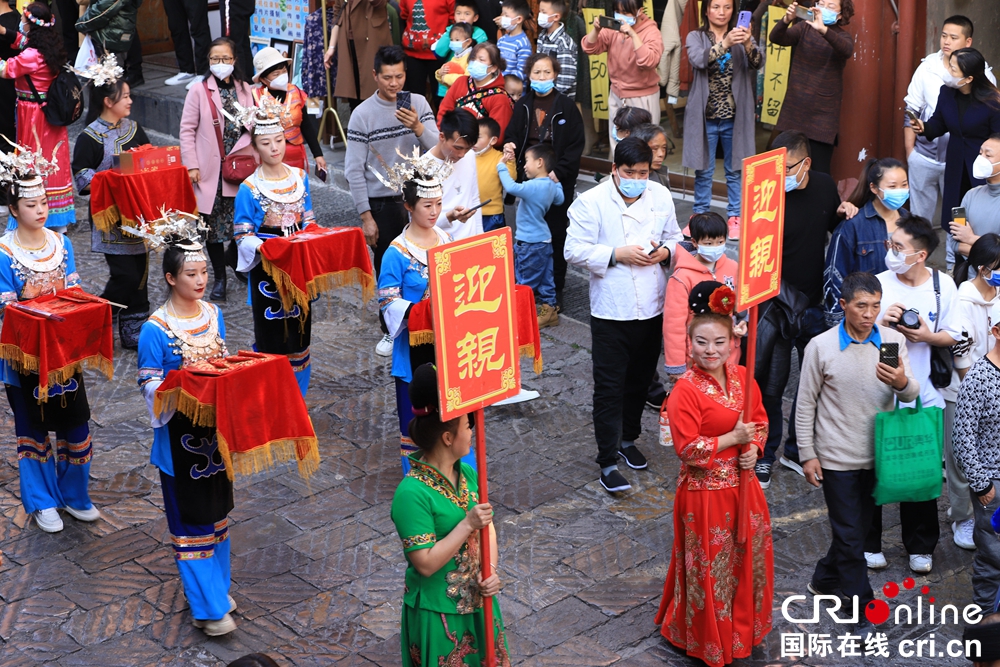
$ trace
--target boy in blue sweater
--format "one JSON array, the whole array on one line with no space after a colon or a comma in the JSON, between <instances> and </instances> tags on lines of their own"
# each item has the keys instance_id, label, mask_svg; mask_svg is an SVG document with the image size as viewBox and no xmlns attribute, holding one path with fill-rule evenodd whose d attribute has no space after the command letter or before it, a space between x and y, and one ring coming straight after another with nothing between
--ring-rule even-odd
<instances>
[{"instance_id":1,"label":"boy in blue sweater","mask_svg":"<svg viewBox=\"0 0 1000 667\"><path fill-rule=\"evenodd\" d=\"M505 163L515 160L513 143L505 147L502 162L497 165L497 172L506 193L520 198L517 209L514 254L516 283L532 287L538 304L538 328L558 325L558 310L556 303L551 232L544 217L552 205L561 205L564 201L563 187L548 176L556 160L550 144L535 144L525 151L524 172L528 180L519 184L512 178Z\"/></svg>"}]
</instances>

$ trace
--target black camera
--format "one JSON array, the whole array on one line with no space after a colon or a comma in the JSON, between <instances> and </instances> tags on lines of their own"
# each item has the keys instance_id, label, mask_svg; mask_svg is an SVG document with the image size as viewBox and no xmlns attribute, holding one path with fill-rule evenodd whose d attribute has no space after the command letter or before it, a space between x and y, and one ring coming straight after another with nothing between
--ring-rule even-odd
<instances>
[{"instance_id":1,"label":"black camera","mask_svg":"<svg viewBox=\"0 0 1000 667\"><path fill-rule=\"evenodd\" d=\"M917 309L909 308L911 309L904 310L895 326L898 327L904 327L909 329L916 330L921 327L919 312Z\"/></svg>"}]
</instances>

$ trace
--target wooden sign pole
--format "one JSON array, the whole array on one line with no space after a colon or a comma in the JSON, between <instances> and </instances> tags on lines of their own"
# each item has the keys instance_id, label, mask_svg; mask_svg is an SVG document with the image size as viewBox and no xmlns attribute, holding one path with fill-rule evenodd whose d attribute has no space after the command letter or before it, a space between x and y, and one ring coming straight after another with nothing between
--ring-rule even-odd
<instances>
[{"instance_id":1,"label":"wooden sign pole","mask_svg":"<svg viewBox=\"0 0 1000 667\"><path fill-rule=\"evenodd\" d=\"M747 424L751 417L751 410L753 399L757 327L758 323L758 308L755 304L749 310L749 319L746 340L747 344L746 379L744 387L744 410L742 420ZM747 491L750 480L750 470L740 469L740 478L739 508L737 534L737 543L745 543L747 538L749 518L749 509ZM747 447L755 447L752 441Z\"/></svg>"},{"instance_id":2,"label":"wooden sign pole","mask_svg":"<svg viewBox=\"0 0 1000 667\"><path fill-rule=\"evenodd\" d=\"M484 410L480 408L474 412L476 428L476 452L479 495L479 503L488 503L488 488ZM483 597L486 650L486 656L485 667L492 667L496 666L493 614L493 599ZM491 542L489 525L481 529L480 544L481 562L482 566L481 575L484 580L491 576Z\"/></svg>"}]
</instances>

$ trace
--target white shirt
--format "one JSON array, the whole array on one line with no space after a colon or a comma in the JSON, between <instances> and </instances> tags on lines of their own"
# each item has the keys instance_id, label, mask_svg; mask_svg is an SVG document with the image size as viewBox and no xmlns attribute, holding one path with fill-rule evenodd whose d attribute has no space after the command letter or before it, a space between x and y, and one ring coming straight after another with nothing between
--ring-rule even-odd
<instances>
[{"instance_id":1,"label":"white shirt","mask_svg":"<svg viewBox=\"0 0 1000 667\"><path fill-rule=\"evenodd\" d=\"M901 303L906 309L915 308L931 332L946 332L956 341L960 340L962 327L958 312L958 291L951 276L939 271L941 312L939 314L930 269L926 269L929 277L923 284L913 287L903 284L894 272L886 271L876 275L882 286L881 310L876 320L881 325L884 312L895 303ZM930 380L931 362L931 344L906 342L913 377L920 385L920 398L924 407L945 407L945 399L954 400L954 394L943 395L941 390L934 387ZM900 404L907 408L915 404Z\"/></svg>"},{"instance_id":2,"label":"white shirt","mask_svg":"<svg viewBox=\"0 0 1000 667\"><path fill-rule=\"evenodd\" d=\"M922 121L926 122L935 112L940 90L947 80L952 78L942 59L942 52L938 51L925 57L913 74L904 99L905 106L915 112ZM945 134L937 139L929 140L921 136L917 136L918 153L924 157L944 165L949 135ZM986 65L986 76L995 84L996 80L991 67Z\"/></svg>"},{"instance_id":3,"label":"white shirt","mask_svg":"<svg viewBox=\"0 0 1000 667\"><path fill-rule=\"evenodd\" d=\"M654 238L668 247L672 255L678 242L682 240L670 191L660 184L650 181L642 195L630 206L624 202L611 177L579 196L568 209L569 225L564 254L566 262L589 269L591 313L596 318L623 321L652 319L662 313L666 286L665 270L660 264L642 267L625 264L609 265L615 248L627 245L648 245Z\"/></svg>"},{"instance_id":4,"label":"white shirt","mask_svg":"<svg viewBox=\"0 0 1000 667\"><path fill-rule=\"evenodd\" d=\"M454 163L452 173L443 183L442 211L436 225L455 240L459 240L483 233L482 216L482 209L478 209L467 222L450 222L447 218L447 213L459 206L468 209L479 205L480 201L475 151L469 150L463 158ZM440 163L445 162L428 153L435 160Z\"/></svg>"},{"instance_id":5,"label":"white shirt","mask_svg":"<svg viewBox=\"0 0 1000 667\"><path fill-rule=\"evenodd\" d=\"M955 368L969 368L991 350L995 341L990 332L993 324L991 320L991 310L998 301L998 297L994 296L993 300L984 300L978 289L971 280L967 280L958 287L958 303L956 307L963 338L968 337L971 341L971 345L967 353L961 356L955 356L954 361Z\"/></svg>"}]
</instances>

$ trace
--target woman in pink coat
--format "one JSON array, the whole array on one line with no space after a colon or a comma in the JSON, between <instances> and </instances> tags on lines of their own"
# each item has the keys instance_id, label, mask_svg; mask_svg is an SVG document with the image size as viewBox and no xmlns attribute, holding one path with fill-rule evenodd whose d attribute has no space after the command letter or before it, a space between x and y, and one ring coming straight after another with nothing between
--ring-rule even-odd
<instances>
[{"instance_id":1,"label":"woman in pink coat","mask_svg":"<svg viewBox=\"0 0 1000 667\"><path fill-rule=\"evenodd\" d=\"M226 254L223 243L233 238L234 200L240 184L227 182L221 177L223 156L238 153L252 155L250 136L236 120L237 109L236 102L245 107L253 106L254 102L250 86L244 82L239 63L235 55L235 45L230 39L223 37L212 42L209 52L210 76L190 89L187 95L180 124L181 160L188 169L198 204L198 209L209 227L207 248L213 271L214 282L210 297L212 301L226 301ZM216 118L222 133L224 152L220 150ZM231 263L235 267L235 251Z\"/></svg>"}]
</instances>

